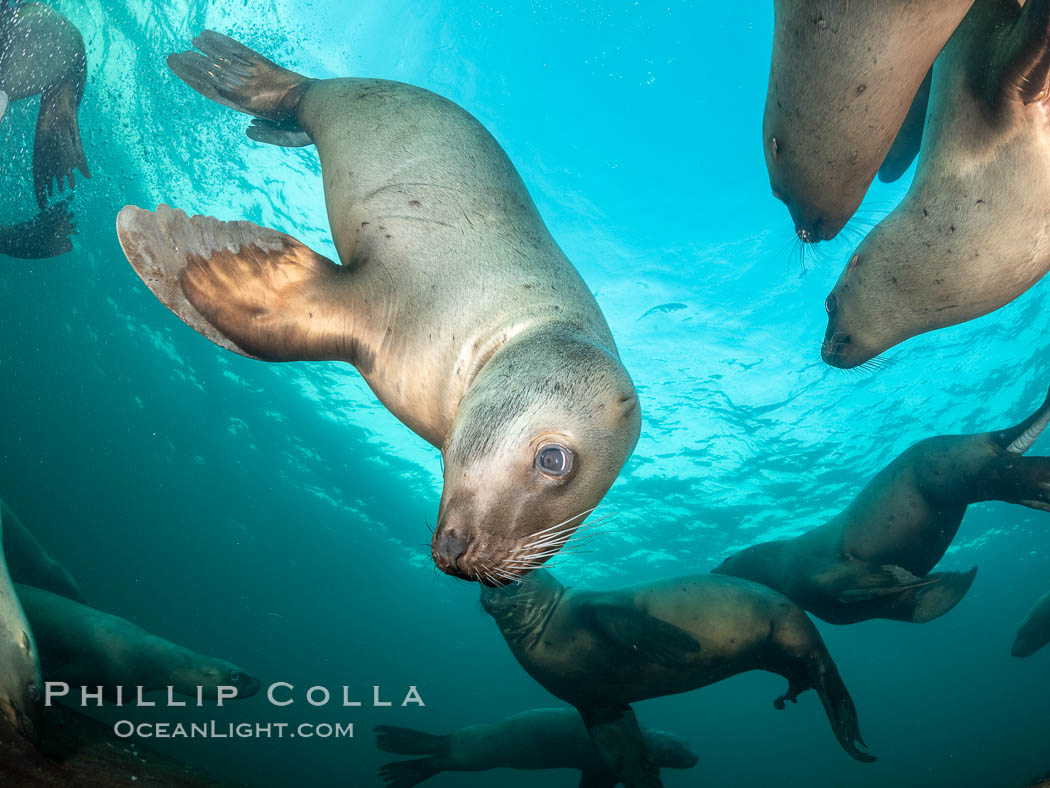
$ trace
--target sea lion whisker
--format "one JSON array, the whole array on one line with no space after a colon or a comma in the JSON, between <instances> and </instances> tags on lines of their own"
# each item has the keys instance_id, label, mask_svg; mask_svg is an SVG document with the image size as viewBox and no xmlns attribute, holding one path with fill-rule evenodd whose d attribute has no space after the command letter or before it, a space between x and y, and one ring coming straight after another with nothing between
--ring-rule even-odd
<instances>
[{"instance_id":1,"label":"sea lion whisker","mask_svg":"<svg viewBox=\"0 0 1050 788\"><path fill-rule=\"evenodd\" d=\"M583 511L545 529L532 533L531 536L535 537L540 536L559 528L580 517L585 516L594 511L598 507L593 507Z\"/></svg>"}]
</instances>

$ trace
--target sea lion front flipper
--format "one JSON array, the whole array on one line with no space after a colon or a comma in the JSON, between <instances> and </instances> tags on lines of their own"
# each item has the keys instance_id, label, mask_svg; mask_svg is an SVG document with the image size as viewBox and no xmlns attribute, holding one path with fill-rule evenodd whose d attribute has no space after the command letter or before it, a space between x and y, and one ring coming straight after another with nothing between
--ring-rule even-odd
<instances>
[{"instance_id":1,"label":"sea lion front flipper","mask_svg":"<svg viewBox=\"0 0 1050 788\"><path fill-rule=\"evenodd\" d=\"M648 662L664 665L674 665L684 663L701 650L701 645L694 637L683 629L624 604L598 602L581 605L581 614L590 617L594 625L604 638L630 654L644 659Z\"/></svg>"},{"instance_id":2,"label":"sea lion front flipper","mask_svg":"<svg viewBox=\"0 0 1050 788\"><path fill-rule=\"evenodd\" d=\"M578 788L615 788L620 783L620 779L615 773L610 770L589 770L582 773L580 782Z\"/></svg>"},{"instance_id":3,"label":"sea lion front flipper","mask_svg":"<svg viewBox=\"0 0 1050 788\"><path fill-rule=\"evenodd\" d=\"M827 577L818 578L818 585L831 589L830 593L844 603L862 602L873 600L911 590L936 582L934 579L918 577L902 567L893 565L879 565L851 559L838 573L839 577L833 580Z\"/></svg>"},{"instance_id":4,"label":"sea lion front flipper","mask_svg":"<svg viewBox=\"0 0 1050 788\"><path fill-rule=\"evenodd\" d=\"M892 182L898 180L908 169L918 154L920 149L928 106L932 76L932 68L924 78L900 129L878 172L879 179L884 182Z\"/></svg>"},{"instance_id":5,"label":"sea lion front flipper","mask_svg":"<svg viewBox=\"0 0 1050 788\"><path fill-rule=\"evenodd\" d=\"M355 363L358 355L348 333L348 302L344 268L314 252L290 236L246 221L223 222L207 216L190 216L162 204L155 214L133 206L123 208L117 218L117 234L128 261L157 297L184 322L220 346L245 356L270 361L315 360L341 360Z\"/></svg>"},{"instance_id":6,"label":"sea lion front flipper","mask_svg":"<svg viewBox=\"0 0 1050 788\"><path fill-rule=\"evenodd\" d=\"M78 118L78 110L86 79L86 62L81 57L62 81L46 89L41 96L39 112L35 134L33 157L33 170L34 192L39 208L45 208L48 196L54 191L61 193L64 189L63 179L67 182L70 191L75 187L74 170L79 170L86 179L90 174L82 146Z\"/></svg>"},{"instance_id":7,"label":"sea lion front flipper","mask_svg":"<svg viewBox=\"0 0 1050 788\"><path fill-rule=\"evenodd\" d=\"M0 254L21 259L41 259L53 257L69 252L73 248L70 236L76 233L74 218L70 208L70 202L68 198L45 209L32 219L17 225L7 226L0 226Z\"/></svg>"},{"instance_id":8,"label":"sea lion front flipper","mask_svg":"<svg viewBox=\"0 0 1050 788\"><path fill-rule=\"evenodd\" d=\"M254 118L246 131L248 137L259 142L284 147L305 147L313 144L312 138L293 124L282 124L261 118Z\"/></svg>"},{"instance_id":9,"label":"sea lion front flipper","mask_svg":"<svg viewBox=\"0 0 1050 788\"><path fill-rule=\"evenodd\" d=\"M996 99L1019 101L1026 105L1035 102L1046 102L1050 97L1050 0L1028 0L1020 10L1012 25L1005 27L994 45L991 67L982 63L975 79L993 80L988 86L989 97L995 106L999 103Z\"/></svg>"},{"instance_id":10,"label":"sea lion front flipper","mask_svg":"<svg viewBox=\"0 0 1050 788\"><path fill-rule=\"evenodd\" d=\"M880 602L880 616L896 620L923 623L945 614L959 602L971 586L977 571L976 567L965 573L947 572L918 577L902 567L890 565L879 566L858 561L850 561L848 574L829 587L829 593L845 605Z\"/></svg>"},{"instance_id":11,"label":"sea lion front flipper","mask_svg":"<svg viewBox=\"0 0 1050 788\"><path fill-rule=\"evenodd\" d=\"M663 788L659 770L652 762L646 749L643 735L631 706L579 709L590 736L602 758L626 788Z\"/></svg>"}]
</instances>

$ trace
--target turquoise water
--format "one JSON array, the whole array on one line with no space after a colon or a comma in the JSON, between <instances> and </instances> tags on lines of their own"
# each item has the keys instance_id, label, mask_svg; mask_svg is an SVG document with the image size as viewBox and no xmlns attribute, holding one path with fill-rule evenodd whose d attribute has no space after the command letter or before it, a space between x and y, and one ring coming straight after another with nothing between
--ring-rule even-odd
<instances>
[{"instance_id":1,"label":"turquoise water","mask_svg":"<svg viewBox=\"0 0 1050 788\"><path fill-rule=\"evenodd\" d=\"M645 422L638 447L600 510L617 516L589 553L570 556L556 570L566 582L603 588L710 569L736 548L809 530L839 511L871 476L911 443L930 435L993 429L1019 422L1043 399L1050 377L1043 313L1045 282L988 317L911 340L889 353L895 364L878 373L846 374L822 365L823 300L856 242L903 194L908 181L874 187L850 230L800 261L787 211L770 195L759 136L771 41L771 3L735 8L709 2L661 4L279 2L53 2L84 34L90 69L80 122L93 178L77 184L75 251L50 261L0 260L0 494L77 578L90 602L191 648L238 662L263 680L353 688L366 697L376 683L397 698L416 684L426 709L313 709L303 701L276 711L260 696L215 712L157 712L155 718L356 723L354 741L209 741L152 743L178 757L251 785L379 785L371 725L396 724L442 732L555 702L520 670L477 601L477 588L442 576L432 566L428 546L442 481L438 454L385 411L350 367L331 363L262 364L223 352L176 320L142 285L120 252L112 224L121 206L159 204L277 227L333 258L315 152L261 146L244 137L245 118L203 99L172 76L162 60L207 26L226 32L289 68L315 76L386 77L427 87L463 105L489 128L515 162L553 234L597 296L640 393ZM847 627L819 626L859 709L862 731L879 762L856 764L838 748L814 692L780 713L771 708L784 680L754 672L693 693L637 705L642 722L684 736L701 756L696 770L663 773L667 786L1018 786L1050 766L1050 651L1021 662L1008 655L1017 625L1048 582L1050 515L1006 504L973 505L942 568L981 568L971 593L947 617L919 626L880 621ZM37 105L20 101L0 126L4 221L30 217L29 151ZM577 775L497 773L434 777L432 786L572 786Z\"/></svg>"}]
</instances>

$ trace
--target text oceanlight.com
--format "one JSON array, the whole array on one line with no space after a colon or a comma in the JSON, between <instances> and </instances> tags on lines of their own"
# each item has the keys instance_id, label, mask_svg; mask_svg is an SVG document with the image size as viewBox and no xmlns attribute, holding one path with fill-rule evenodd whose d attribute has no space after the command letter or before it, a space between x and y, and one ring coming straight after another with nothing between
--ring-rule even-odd
<instances>
[{"instance_id":1,"label":"text oceanlight.com","mask_svg":"<svg viewBox=\"0 0 1050 788\"><path fill-rule=\"evenodd\" d=\"M114 724L114 734L122 739L134 736L145 738L206 738L215 739L240 738L354 738L354 723L300 723L296 725L288 723L218 723L213 720L206 723L134 723L125 719Z\"/></svg>"}]
</instances>

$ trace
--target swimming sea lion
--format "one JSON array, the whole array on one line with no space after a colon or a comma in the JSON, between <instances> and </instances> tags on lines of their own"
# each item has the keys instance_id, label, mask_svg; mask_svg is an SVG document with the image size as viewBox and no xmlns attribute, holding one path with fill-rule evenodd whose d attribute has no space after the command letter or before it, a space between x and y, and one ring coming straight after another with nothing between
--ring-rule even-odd
<instances>
[{"instance_id":1,"label":"swimming sea lion","mask_svg":"<svg viewBox=\"0 0 1050 788\"><path fill-rule=\"evenodd\" d=\"M1050 457L1023 457L1050 420L1050 394L1041 407L1020 425L999 432L930 438L913 445L876 475L845 510L827 523L797 537L757 544L730 557L713 571L746 578L776 589L810 612L831 623L844 624L879 618L922 623L947 613L961 600L973 582L977 567L965 573L948 572L929 574L952 542L970 502L997 500L1050 510Z\"/></svg>"},{"instance_id":2,"label":"swimming sea lion","mask_svg":"<svg viewBox=\"0 0 1050 788\"><path fill-rule=\"evenodd\" d=\"M35 742L40 739L42 708L42 683L39 658L35 638L7 569L3 546L3 534L7 526L5 510L0 509L0 712L25 738Z\"/></svg>"},{"instance_id":3,"label":"swimming sea lion","mask_svg":"<svg viewBox=\"0 0 1050 788\"><path fill-rule=\"evenodd\" d=\"M919 148L926 98L920 89L937 55L965 15L974 0L888 0L860 3L843 0L775 0L773 50L763 126L765 156L773 193L789 208L799 237L806 242L833 239L856 211L877 171L885 165L884 178L902 175ZM886 162L892 144L894 156Z\"/></svg>"},{"instance_id":4,"label":"swimming sea lion","mask_svg":"<svg viewBox=\"0 0 1050 788\"><path fill-rule=\"evenodd\" d=\"M67 597L79 602L83 602L83 596L74 578L63 566L53 559L9 507L0 500L0 515L3 519L3 547L7 560L8 570L14 582L38 587Z\"/></svg>"},{"instance_id":5,"label":"swimming sea lion","mask_svg":"<svg viewBox=\"0 0 1050 788\"><path fill-rule=\"evenodd\" d=\"M57 192L63 192L65 180L71 190L75 186L74 170L79 170L85 178L91 176L82 147L78 121L78 110L86 83L87 63L83 40L79 31L58 12L40 3L0 0L0 121L10 103L40 94L40 106L34 142L33 163L34 194L39 207L43 209L57 182Z\"/></svg>"},{"instance_id":6,"label":"swimming sea lion","mask_svg":"<svg viewBox=\"0 0 1050 788\"><path fill-rule=\"evenodd\" d=\"M1015 0L978 0L947 45L934 67L928 118L915 178L905 198L859 245L824 304L829 318L821 355L828 364L846 368L858 366L912 336L973 319L1002 307L1032 286L1050 269L1050 219L1045 208L1050 195L1050 125L1047 121L1050 49L1050 1L1029 0L1021 10Z\"/></svg>"},{"instance_id":7,"label":"swimming sea lion","mask_svg":"<svg viewBox=\"0 0 1050 788\"><path fill-rule=\"evenodd\" d=\"M507 582L542 563L562 546L609 489L636 443L640 425L637 397L601 311L587 287L551 237L518 174L497 142L461 107L430 92L400 83L367 79L311 80L282 68L225 36L207 30L194 43L202 52L171 55L168 65L190 86L221 103L257 116L247 133L254 138L279 144L316 144L320 155L330 225L342 265L336 265L284 234L248 223L191 217L162 205L155 214L130 206L121 211L116 226L125 255L156 296L189 325L228 350L269 361L340 360L354 364L384 405L416 433L443 451L444 487L432 548L435 564L453 576L490 583Z\"/></svg>"},{"instance_id":8,"label":"swimming sea lion","mask_svg":"<svg viewBox=\"0 0 1050 788\"><path fill-rule=\"evenodd\" d=\"M39 259L52 257L72 251L72 243L69 236L76 232L72 214L67 200L48 207L31 219L16 225L0 225L0 255L24 259Z\"/></svg>"},{"instance_id":9,"label":"swimming sea lion","mask_svg":"<svg viewBox=\"0 0 1050 788\"><path fill-rule=\"evenodd\" d=\"M669 579L619 590L603 592L575 590L564 586L544 569L502 588L482 588L482 606L494 618L515 657L525 670L549 692L577 708L604 759L629 788L661 785L657 768L646 756L639 728L629 704L646 699L690 691L750 670L764 670L782 675L789 680L788 691L774 702L778 709L810 687L818 692L839 743L853 757L863 762L875 759L855 746L863 743L854 704L816 628L801 609L775 591L749 581L709 574Z\"/></svg>"},{"instance_id":10,"label":"swimming sea lion","mask_svg":"<svg viewBox=\"0 0 1050 788\"><path fill-rule=\"evenodd\" d=\"M198 686L203 688L202 697L215 699L219 685L237 688L237 699L252 697L259 689L259 681L237 666L224 660L201 655L150 633L124 619L91 608L60 595L21 584L15 584L18 596L37 640L44 677L47 681L62 682L74 687L86 686L90 689L101 686L107 699L114 697L118 686L123 687L124 702L134 700L137 685L145 692L173 687L174 692L196 698Z\"/></svg>"},{"instance_id":11,"label":"swimming sea lion","mask_svg":"<svg viewBox=\"0 0 1050 788\"><path fill-rule=\"evenodd\" d=\"M620 781L602 759L576 710L567 708L534 709L514 715L496 723L466 726L447 735L434 735L410 729L386 726L375 728L379 750L406 755L425 755L430 757L392 762L382 766L381 775L389 788L410 788L443 771L481 771L499 768L524 770L573 769L583 772L580 785L586 788L612 788ZM687 743L673 734L643 727L641 731L646 752L656 768L688 769L696 765L698 758Z\"/></svg>"},{"instance_id":12,"label":"swimming sea lion","mask_svg":"<svg viewBox=\"0 0 1050 788\"><path fill-rule=\"evenodd\" d=\"M1012 656L1020 658L1031 656L1050 642L1050 591L1039 599L1023 621L1011 650Z\"/></svg>"}]
</instances>

